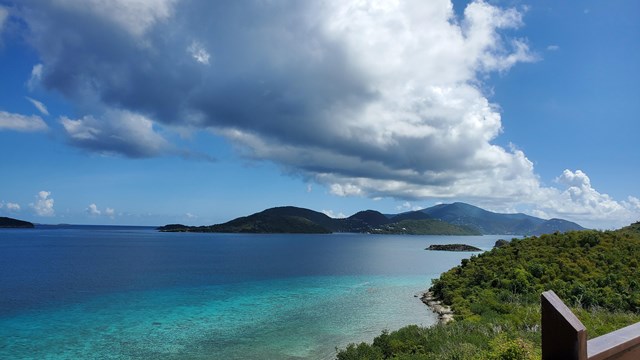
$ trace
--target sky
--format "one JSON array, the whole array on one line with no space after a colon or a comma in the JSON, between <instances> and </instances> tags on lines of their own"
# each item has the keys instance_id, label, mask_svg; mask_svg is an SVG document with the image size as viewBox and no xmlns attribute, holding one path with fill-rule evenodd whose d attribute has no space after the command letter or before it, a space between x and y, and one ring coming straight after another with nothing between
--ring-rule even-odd
<instances>
[{"instance_id":1,"label":"sky","mask_svg":"<svg viewBox=\"0 0 640 360\"><path fill-rule=\"evenodd\" d=\"M42 223L157 225L176 223L199 225L218 223L276 206L295 205L342 217L368 208L391 214L460 200L495 212L520 212L544 218L564 218L594 229L614 229L640 220L640 161L638 141L640 134L640 3L634 0L536 1L392 1L334 0L322 1L92 0L0 1L0 215Z\"/></svg>"}]
</instances>

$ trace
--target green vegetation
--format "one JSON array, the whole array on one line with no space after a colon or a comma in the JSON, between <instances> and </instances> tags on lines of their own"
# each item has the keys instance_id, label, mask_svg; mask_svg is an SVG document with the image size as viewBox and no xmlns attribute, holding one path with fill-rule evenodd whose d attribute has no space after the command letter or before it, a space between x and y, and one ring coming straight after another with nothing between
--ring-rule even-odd
<instances>
[{"instance_id":1,"label":"green vegetation","mask_svg":"<svg viewBox=\"0 0 640 360\"><path fill-rule=\"evenodd\" d=\"M178 224L169 224L157 228L157 230L161 231L162 232L189 232L190 229L195 227L186 226L188 225Z\"/></svg>"},{"instance_id":2,"label":"green vegetation","mask_svg":"<svg viewBox=\"0 0 640 360\"><path fill-rule=\"evenodd\" d=\"M256 219L250 219L242 218L223 224L207 226L192 227L179 224L170 224L157 229L162 232L201 232L224 233L261 233L265 234L274 233L321 234L331 233L331 231L305 218L290 216L280 216L276 217L272 217Z\"/></svg>"},{"instance_id":3,"label":"green vegetation","mask_svg":"<svg viewBox=\"0 0 640 360\"><path fill-rule=\"evenodd\" d=\"M370 233L379 234L396 234L419 235L482 235L479 231L463 226L454 225L443 221L430 219L426 219L424 220L404 220L380 226L381 227L369 230Z\"/></svg>"},{"instance_id":4,"label":"green vegetation","mask_svg":"<svg viewBox=\"0 0 640 360\"><path fill-rule=\"evenodd\" d=\"M476 247L464 244L447 244L443 245L431 245L427 248L424 250L437 251L452 251L473 252L477 252L482 251L482 250Z\"/></svg>"},{"instance_id":5,"label":"green vegetation","mask_svg":"<svg viewBox=\"0 0 640 360\"><path fill-rule=\"evenodd\" d=\"M34 228L34 224L29 222L11 218L7 217L0 217L0 228Z\"/></svg>"},{"instance_id":6,"label":"green vegetation","mask_svg":"<svg viewBox=\"0 0 640 360\"><path fill-rule=\"evenodd\" d=\"M593 338L640 321L640 281L638 277L640 252L640 222L615 231L575 231L513 240L507 244L466 260L434 281L430 291L454 310L456 322L425 328L409 326L390 333L384 332L370 344L350 345L336 354L339 360L360 359L540 359L540 320L539 299L541 292L553 289L587 327L589 337Z\"/></svg>"},{"instance_id":7,"label":"green vegetation","mask_svg":"<svg viewBox=\"0 0 640 360\"><path fill-rule=\"evenodd\" d=\"M168 232L205 232L228 233L296 233L319 234L330 233L334 231L334 220L325 214L306 209L293 207L279 207L266 210L249 216L237 218L228 222L221 224L206 226L187 226L179 224L171 224L158 228L159 231Z\"/></svg>"},{"instance_id":8,"label":"green vegetation","mask_svg":"<svg viewBox=\"0 0 640 360\"><path fill-rule=\"evenodd\" d=\"M500 239L496 241L494 247L498 248L506 245L510 242L509 241L502 239Z\"/></svg>"},{"instance_id":9,"label":"green vegetation","mask_svg":"<svg viewBox=\"0 0 640 360\"><path fill-rule=\"evenodd\" d=\"M211 230L215 232L236 233L331 233L330 230L310 220L303 217L293 216L281 215L279 216L270 216L253 219L248 219L244 218L223 224L211 226Z\"/></svg>"}]
</instances>

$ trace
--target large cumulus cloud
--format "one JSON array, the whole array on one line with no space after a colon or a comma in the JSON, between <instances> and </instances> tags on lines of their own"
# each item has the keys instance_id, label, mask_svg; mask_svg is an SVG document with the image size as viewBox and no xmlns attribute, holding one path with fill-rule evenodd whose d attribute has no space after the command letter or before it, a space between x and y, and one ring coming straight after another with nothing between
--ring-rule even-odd
<instances>
[{"instance_id":1,"label":"large cumulus cloud","mask_svg":"<svg viewBox=\"0 0 640 360\"><path fill-rule=\"evenodd\" d=\"M229 2L186 0L89 1L59 0L46 3L28 0L14 10L30 26L29 40L38 51L43 62L38 79L45 88L61 92L88 113L81 119L61 119L71 144L93 150L121 152L133 157L161 155L166 140L157 133L156 127L206 129L235 142L245 156L277 162L287 171L326 185L336 195L388 196L407 199L464 197L482 202L532 202L568 197L559 189L542 187L527 156L514 146L505 148L492 143L501 132L502 124L498 106L491 103L483 91L483 79L492 72L505 72L518 63L536 60L524 39L505 36L506 31L523 25L521 11L501 8L474 0L457 16L449 0L417 1L239 1ZM136 147L137 136L112 136L126 125L142 130L151 147ZM105 114L120 113L126 117L90 115L96 109Z\"/></svg>"},{"instance_id":2,"label":"large cumulus cloud","mask_svg":"<svg viewBox=\"0 0 640 360\"><path fill-rule=\"evenodd\" d=\"M547 217L568 217L585 224L589 224L595 227L607 228L613 224L617 226L627 225L631 222L640 220L640 199L629 195L625 201L617 201L607 194L601 193L592 186L590 178L582 170L565 170L556 180L559 186L565 189L548 188L539 193L545 194L539 203L538 209L541 215Z\"/></svg>"}]
</instances>

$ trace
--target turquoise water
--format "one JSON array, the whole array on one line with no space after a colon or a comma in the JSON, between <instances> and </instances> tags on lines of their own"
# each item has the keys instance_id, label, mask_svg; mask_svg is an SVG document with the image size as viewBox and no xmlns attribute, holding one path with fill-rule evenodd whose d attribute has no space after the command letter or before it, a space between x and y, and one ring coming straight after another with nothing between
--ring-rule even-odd
<instances>
[{"instance_id":1,"label":"turquoise water","mask_svg":"<svg viewBox=\"0 0 640 360\"><path fill-rule=\"evenodd\" d=\"M431 279L456 264L470 253L448 253L423 251L428 244L464 242L488 249L498 237L434 237L346 235L248 235L160 234L148 229L120 231L81 229L77 231L48 229L30 232L0 231L0 275L0 359L72 359L85 358L120 359L333 359L336 347L345 347L349 342L370 341L384 329L393 330L408 324L432 325L436 317L414 296L428 287Z\"/></svg>"}]
</instances>

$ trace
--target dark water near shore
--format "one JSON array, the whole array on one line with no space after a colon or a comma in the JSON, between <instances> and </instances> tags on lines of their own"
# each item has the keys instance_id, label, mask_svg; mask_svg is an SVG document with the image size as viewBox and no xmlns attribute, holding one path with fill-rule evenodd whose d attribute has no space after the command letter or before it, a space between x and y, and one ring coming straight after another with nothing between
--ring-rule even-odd
<instances>
[{"instance_id":1,"label":"dark water near shore","mask_svg":"<svg viewBox=\"0 0 640 360\"><path fill-rule=\"evenodd\" d=\"M465 237L437 236L387 236L344 234L322 235L258 235L159 233L147 227L43 227L32 230L0 230L0 359L65 359L88 358L115 359L247 359L333 359L336 346L343 347L350 342L370 341L384 329L393 330L408 324L432 325L436 318L414 295L427 288L431 279L457 264L471 253L433 252L422 250L430 244L466 243L487 250L500 236Z\"/></svg>"}]
</instances>

